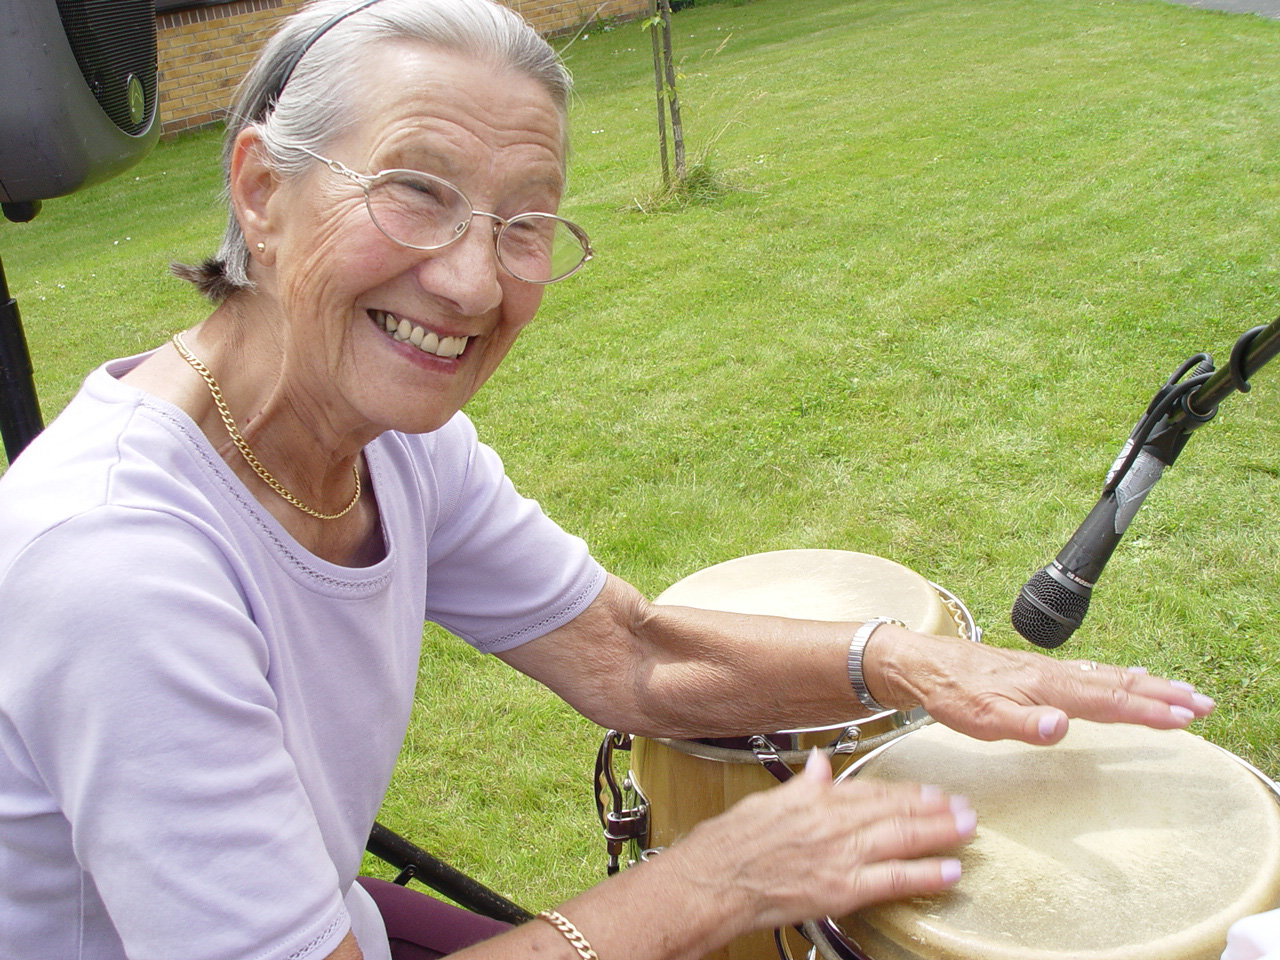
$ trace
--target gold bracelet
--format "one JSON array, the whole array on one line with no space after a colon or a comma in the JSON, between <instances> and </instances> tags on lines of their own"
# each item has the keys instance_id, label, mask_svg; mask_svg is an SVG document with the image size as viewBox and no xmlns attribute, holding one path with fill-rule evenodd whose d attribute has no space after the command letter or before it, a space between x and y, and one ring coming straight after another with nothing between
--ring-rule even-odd
<instances>
[{"instance_id":1,"label":"gold bracelet","mask_svg":"<svg viewBox=\"0 0 1280 960\"><path fill-rule=\"evenodd\" d=\"M598 955L587 940L572 923L556 911L541 911L537 917L547 922L557 929L575 949L581 960L599 960Z\"/></svg>"}]
</instances>

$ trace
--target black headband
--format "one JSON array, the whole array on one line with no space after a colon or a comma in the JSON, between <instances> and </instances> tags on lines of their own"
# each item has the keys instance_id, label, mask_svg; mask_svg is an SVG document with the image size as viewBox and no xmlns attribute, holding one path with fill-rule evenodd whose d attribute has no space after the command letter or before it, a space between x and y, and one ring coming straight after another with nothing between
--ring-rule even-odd
<instances>
[{"instance_id":1,"label":"black headband","mask_svg":"<svg viewBox=\"0 0 1280 960\"><path fill-rule=\"evenodd\" d=\"M333 27L350 16L374 4L380 0L364 0L355 6L331 18L314 31L288 60L283 67L281 75L273 91L268 97L264 106L263 115L274 108L299 62L316 42Z\"/></svg>"}]
</instances>

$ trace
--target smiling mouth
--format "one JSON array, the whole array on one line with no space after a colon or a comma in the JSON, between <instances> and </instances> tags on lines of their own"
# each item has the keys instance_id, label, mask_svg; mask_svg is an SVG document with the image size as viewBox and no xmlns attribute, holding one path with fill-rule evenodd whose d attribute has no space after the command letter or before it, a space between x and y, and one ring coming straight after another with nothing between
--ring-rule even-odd
<instances>
[{"instance_id":1,"label":"smiling mouth","mask_svg":"<svg viewBox=\"0 0 1280 960\"><path fill-rule=\"evenodd\" d=\"M453 359L462 355L470 341L471 337L442 337L395 315L384 311L368 310L369 317L388 335L399 342L406 342L416 347L422 352L445 359Z\"/></svg>"}]
</instances>

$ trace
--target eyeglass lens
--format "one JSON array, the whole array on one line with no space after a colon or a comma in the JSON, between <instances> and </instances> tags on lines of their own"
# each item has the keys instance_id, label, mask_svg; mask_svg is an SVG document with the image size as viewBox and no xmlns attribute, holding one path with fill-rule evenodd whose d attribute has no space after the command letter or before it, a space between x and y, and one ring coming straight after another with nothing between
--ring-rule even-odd
<instances>
[{"instance_id":1,"label":"eyeglass lens","mask_svg":"<svg viewBox=\"0 0 1280 960\"><path fill-rule=\"evenodd\" d=\"M435 249L451 243L465 230L472 211L468 199L449 182L427 174L405 171L395 171L381 176L368 186L368 209L377 227L390 238L405 245L421 249ZM544 283L559 279L573 272L585 260L587 252L583 241L565 221L551 215L525 214L512 219L498 234L498 257L504 268L519 279Z\"/></svg>"}]
</instances>

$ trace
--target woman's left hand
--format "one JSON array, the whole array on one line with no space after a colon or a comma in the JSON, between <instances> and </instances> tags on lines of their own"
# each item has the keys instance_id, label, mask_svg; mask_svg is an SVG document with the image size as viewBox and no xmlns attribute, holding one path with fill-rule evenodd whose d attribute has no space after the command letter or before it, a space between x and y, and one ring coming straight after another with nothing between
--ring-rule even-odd
<instances>
[{"instance_id":1,"label":"woman's left hand","mask_svg":"<svg viewBox=\"0 0 1280 960\"><path fill-rule=\"evenodd\" d=\"M1014 651L952 638L927 636L888 625L879 628L869 643L864 660L871 692L882 704L900 709L921 704L934 719L964 734L982 740L1013 739L1035 744L1054 744L1066 735L1068 718L1139 724L1160 729L1181 728L1213 711L1214 702L1186 683L1151 676L1139 668L1125 668L1087 661L1066 661L1024 651Z\"/></svg>"}]
</instances>

